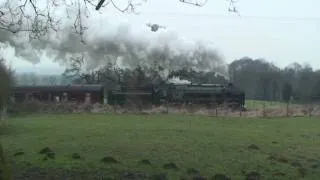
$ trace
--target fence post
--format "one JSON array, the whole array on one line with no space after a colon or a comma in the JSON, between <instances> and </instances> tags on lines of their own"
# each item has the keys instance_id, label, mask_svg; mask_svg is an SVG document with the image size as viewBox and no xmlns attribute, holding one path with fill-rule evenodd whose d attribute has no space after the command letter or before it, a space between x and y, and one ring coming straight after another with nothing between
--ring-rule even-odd
<instances>
[{"instance_id":1,"label":"fence post","mask_svg":"<svg viewBox=\"0 0 320 180\"><path fill-rule=\"evenodd\" d=\"M266 116L266 103L264 99L263 104L262 117L265 118Z\"/></svg>"},{"instance_id":2,"label":"fence post","mask_svg":"<svg viewBox=\"0 0 320 180\"><path fill-rule=\"evenodd\" d=\"M312 111L313 109L311 103L309 101L308 106L308 114L310 118L312 115Z\"/></svg>"},{"instance_id":3,"label":"fence post","mask_svg":"<svg viewBox=\"0 0 320 180\"><path fill-rule=\"evenodd\" d=\"M215 107L215 113L216 111L215 115L216 113L216 117L218 117L218 106Z\"/></svg>"},{"instance_id":4,"label":"fence post","mask_svg":"<svg viewBox=\"0 0 320 180\"><path fill-rule=\"evenodd\" d=\"M286 117L289 117L289 101L287 101L286 104Z\"/></svg>"},{"instance_id":5,"label":"fence post","mask_svg":"<svg viewBox=\"0 0 320 180\"><path fill-rule=\"evenodd\" d=\"M116 114L117 113L118 103L118 96L115 97L114 108L114 113Z\"/></svg>"},{"instance_id":6,"label":"fence post","mask_svg":"<svg viewBox=\"0 0 320 180\"><path fill-rule=\"evenodd\" d=\"M169 103L167 97L165 101L166 110L166 114L170 113L169 112Z\"/></svg>"}]
</instances>

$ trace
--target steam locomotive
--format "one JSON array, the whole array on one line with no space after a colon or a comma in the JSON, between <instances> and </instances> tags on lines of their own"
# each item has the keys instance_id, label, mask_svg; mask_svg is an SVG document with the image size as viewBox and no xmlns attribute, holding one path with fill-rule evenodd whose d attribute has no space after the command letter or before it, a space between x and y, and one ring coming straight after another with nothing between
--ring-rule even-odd
<instances>
[{"instance_id":1,"label":"steam locomotive","mask_svg":"<svg viewBox=\"0 0 320 180\"><path fill-rule=\"evenodd\" d=\"M79 85L57 86L18 86L13 88L13 98L15 102L22 102L31 99L36 99L42 101L53 101L56 99L81 102L85 101L89 96L92 103L101 103L113 105L117 104L120 105L130 104L130 102L137 104L149 104L160 105L164 103L177 104L194 104L217 105L225 104L237 108L242 108L245 104L245 93L241 90L230 83L228 84L184 84L165 83L156 85L132 86L125 85L119 86L104 86L100 84L92 85Z\"/></svg>"},{"instance_id":2,"label":"steam locomotive","mask_svg":"<svg viewBox=\"0 0 320 180\"><path fill-rule=\"evenodd\" d=\"M240 108L244 107L245 103L245 92L235 86L231 83L225 84L176 84L170 83L156 86L150 85L152 86L136 87L122 86L108 92L108 104L124 104L131 100L136 102L158 104L166 103L183 104L195 104L218 105L226 104L236 108Z\"/></svg>"}]
</instances>

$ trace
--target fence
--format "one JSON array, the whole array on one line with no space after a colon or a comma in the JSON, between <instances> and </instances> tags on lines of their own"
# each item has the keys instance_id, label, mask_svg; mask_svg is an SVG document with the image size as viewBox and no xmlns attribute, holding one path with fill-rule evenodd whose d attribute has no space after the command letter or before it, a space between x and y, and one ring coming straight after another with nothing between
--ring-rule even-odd
<instances>
[{"instance_id":1,"label":"fence","mask_svg":"<svg viewBox=\"0 0 320 180\"><path fill-rule=\"evenodd\" d=\"M311 98L308 100L293 100L288 102L278 101L255 100L247 100L246 103L246 107L248 112L254 113L258 114L255 116L267 117L271 117L275 116L286 117L308 116L320 116L320 101L316 100L319 98Z\"/></svg>"},{"instance_id":2,"label":"fence","mask_svg":"<svg viewBox=\"0 0 320 180\"><path fill-rule=\"evenodd\" d=\"M210 98L206 101L206 105L202 104L194 103L162 103L162 105L156 106L152 106L147 103L141 104L141 101L131 101L130 103L124 104L121 106L113 106L116 113L131 112L156 113L164 113L187 114L199 114L220 117L286 117L309 116L320 116L320 97L313 97L308 99L296 97L292 100L288 102L277 100L270 101L269 99L264 99L260 97L256 97L255 99L247 99L245 102L245 108L236 108L229 103L225 102L221 104L217 105L215 101L210 102ZM133 110L135 106L140 108L139 109Z\"/></svg>"},{"instance_id":3,"label":"fence","mask_svg":"<svg viewBox=\"0 0 320 180\"><path fill-rule=\"evenodd\" d=\"M229 106L231 105L226 103L219 105L215 105L214 103L205 105L189 103L188 104L176 103L163 103L160 105L154 105L150 103L143 103L140 101L131 101L128 103L120 105L118 104L111 105L95 104L83 104L67 102L53 103L47 103L36 101L30 102L26 102L22 104L16 104L8 110L10 114L25 113L37 113L41 112L52 113L77 113L81 112L102 113L119 113L158 114L177 114L204 115L214 117L285 117L320 116L320 101L315 101L311 99L310 101L293 101L289 102L258 100L245 100L245 108L233 108Z\"/></svg>"}]
</instances>

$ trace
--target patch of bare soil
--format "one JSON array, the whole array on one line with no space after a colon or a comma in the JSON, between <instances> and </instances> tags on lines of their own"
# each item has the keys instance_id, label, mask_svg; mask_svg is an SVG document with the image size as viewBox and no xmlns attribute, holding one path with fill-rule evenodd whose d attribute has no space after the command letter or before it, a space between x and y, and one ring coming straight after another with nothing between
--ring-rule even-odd
<instances>
[{"instance_id":1,"label":"patch of bare soil","mask_svg":"<svg viewBox=\"0 0 320 180\"><path fill-rule=\"evenodd\" d=\"M54 159L55 159L55 154L56 156L55 152L48 147L43 148L39 153L40 154L41 154L45 155L43 159L43 160L47 161L45 160Z\"/></svg>"},{"instance_id":2,"label":"patch of bare soil","mask_svg":"<svg viewBox=\"0 0 320 180\"><path fill-rule=\"evenodd\" d=\"M275 177L281 177L285 176L285 174L281 172L275 172L277 173L273 173L272 176Z\"/></svg>"},{"instance_id":3,"label":"patch of bare soil","mask_svg":"<svg viewBox=\"0 0 320 180\"><path fill-rule=\"evenodd\" d=\"M166 163L168 164L164 164L163 168L165 169L178 170L178 168L176 164L174 163Z\"/></svg>"},{"instance_id":4,"label":"patch of bare soil","mask_svg":"<svg viewBox=\"0 0 320 180\"><path fill-rule=\"evenodd\" d=\"M309 162L314 162L312 163L317 162L319 162L317 161L319 160L310 158L306 160Z\"/></svg>"},{"instance_id":5,"label":"patch of bare soil","mask_svg":"<svg viewBox=\"0 0 320 180\"><path fill-rule=\"evenodd\" d=\"M109 157L105 157L101 159L101 162L104 163L111 163L112 164L119 163L119 161L118 161L112 157L108 156Z\"/></svg>"},{"instance_id":6,"label":"patch of bare soil","mask_svg":"<svg viewBox=\"0 0 320 180\"><path fill-rule=\"evenodd\" d=\"M143 165L151 165L151 163L148 159L144 159L139 162L139 163Z\"/></svg>"},{"instance_id":7,"label":"patch of bare soil","mask_svg":"<svg viewBox=\"0 0 320 180\"><path fill-rule=\"evenodd\" d=\"M253 144L252 144L248 146L249 149L258 150L260 149L257 145Z\"/></svg>"},{"instance_id":8,"label":"patch of bare soil","mask_svg":"<svg viewBox=\"0 0 320 180\"><path fill-rule=\"evenodd\" d=\"M81 159L81 156L77 153L73 153L72 155L72 159Z\"/></svg>"},{"instance_id":9,"label":"patch of bare soil","mask_svg":"<svg viewBox=\"0 0 320 180\"><path fill-rule=\"evenodd\" d=\"M21 151L14 153L14 156L21 156L25 154L25 152Z\"/></svg>"},{"instance_id":10,"label":"patch of bare soil","mask_svg":"<svg viewBox=\"0 0 320 180\"><path fill-rule=\"evenodd\" d=\"M302 165L297 161L295 161L290 164L294 167L301 167Z\"/></svg>"},{"instance_id":11,"label":"patch of bare soil","mask_svg":"<svg viewBox=\"0 0 320 180\"><path fill-rule=\"evenodd\" d=\"M268 158L268 160L275 161L281 163L288 163L289 161L290 160L285 157L281 155L277 154L271 154Z\"/></svg>"},{"instance_id":12,"label":"patch of bare soil","mask_svg":"<svg viewBox=\"0 0 320 180\"><path fill-rule=\"evenodd\" d=\"M168 178L166 173L158 173L160 174L155 174L152 176L151 177L152 180L167 180Z\"/></svg>"},{"instance_id":13,"label":"patch of bare soil","mask_svg":"<svg viewBox=\"0 0 320 180\"><path fill-rule=\"evenodd\" d=\"M13 162L12 166L13 178L15 180L63 180L61 179L68 180L146 180L152 179L167 180L167 174L154 174L154 175L139 171L134 171L128 170L124 171L120 171L113 169L73 169L51 168L46 168L30 166L24 166L18 165Z\"/></svg>"},{"instance_id":14,"label":"patch of bare soil","mask_svg":"<svg viewBox=\"0 0 320 180\"><path fill-rule=\"evenodd\" d=\"M122 176L121 178L120 176L121 180L139 180L148 179L149 177L149 175L143 172L125 172Z\"/></svg>"},{"instance_id":15,"label":"patch of bare soil","mask_svg":"<svg viewBox=\"0 0 320 180\"><path fill-rule=\"evenodd\" d=\"M231 180L229 177L224 174L216 174L210 179L215 180Z\"/></svg>"},{"instance_id":16,"label":"patch of bare soil","mask_svg":"<svg viewBox=\"0 0 320 180\"><path fill-rule=\"evenodd\" d=\"M192 179L195 180L207 180L207 178L203 176L199 175L194 176Z\"/></svg>"},{"instance_id":17,"label":"patch of bare soil","mask_svg":"<svg viewBox=\"0 0 320 180\"><path fill-rule=\"evenodd\" d=\"M187 174L190 175L199 175L200 173L197 169L193 168L189 168L188 170L187 168Z\"/></svg>"},{"instance_id":18,"label":"patch of bare soil","mask_svg":"<svg viewBox=\"0 0 320 180\"><path fill-rule=\"evenodd\" d=\"M262 178L260 174L257 172L248 172L250 173L246 174L246 180L260 180Z\"/></svg>"},{"instance_id":19,"label":"patch of bare soil","mask_svg":"<svg viewBox=\"0 0 320 180\"><path fill-rule=\"evenodd\" d=\"M43 149L39 151L39 154L44 154L48 153L53 152L49 147L47 147L43 148Z\"/></svg>"},{"instance_id":20,"label":"patch of bare soil","mask_svg":"<svg viewBox=\"0 0 320 180\"><path fill-rule=\"evenodd\" d=\"M303 168L298 168L297 170L300 177L303 177L301 178L305 177L307 173L307 169Z\"/></svg>"},{"instance_id":21,"label":"patch of bare soil","mask_svg":"<svg viewBox=\"0 0 320 180\"><path fill-rule=\"evenodd\" d=\"M320 164L318 162L317 164L313 164L312 163L311 168L316 169L320 167Z\"/></svg>"},{"instance_id":22,"label":"patch of bare soil","mask_svg":"<svg viewBox=\"0 0 320 180\"><path fill-rule=\"evenodd\" d=\"M15 168L14 171L13 176L14 180L59 180L63 179L74 180L86 180L90 179L94 180L98 180L111 178L111 175L107 172L102 170L100 171L91 171L75 170L55 169L45 169L37 167L34 167L30 168Z\"/></svg>"}]
</instances>

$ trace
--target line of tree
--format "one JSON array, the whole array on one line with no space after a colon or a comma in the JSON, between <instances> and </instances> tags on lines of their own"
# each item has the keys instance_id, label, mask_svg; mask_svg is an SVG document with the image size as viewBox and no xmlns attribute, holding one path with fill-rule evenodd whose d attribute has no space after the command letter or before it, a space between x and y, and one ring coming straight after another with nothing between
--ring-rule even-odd
<instances>
[{"instance_id":1,"label":"line of tree","mask_svg":"<svg viewBox=\"0 0 320 180\"><path fill-rule=\"evenodd\" d=\"M234 61L228 65L228 78L215 72L209 72L197 71L185 68L168 72L163 68L159 66L147 67L139 66L132 69L122 69L110 63L97 69L89 71L82 71L84 64L83 59L79 58L74 58L70 60L70 65L62 75L51 75L21 74L16 76L17 83L21 85L61 85L73 83L90 84L104 84L138 86L144 86L152 84L159 84L163 83L169 79L175 77L195 83L220 84L231 82L244 91L247 99L254 99L274 101L290 101L288 100L305 101L320 100L320 70L315 70L309 65L302 65L297 63L293 63L284 68L280 68L273 64L262 59L252 59L248 57L244 57Z\"/></svg>"},{"instance_id":2,"label":"line of tree","mask_svg":"<svg viewBox=\"0 0 320 180\"><path fill-rule=\"evenodd\" d=\"M320 70L315 70L308 64L304 65L293 63L284 68L280 68L271 63L261 59L254 60L248 57L244 57L231 63L228 68L230 79L233 83L244 90L247 98L253 99L274 100L282 100L287 101L291 99L298 101L305 101L320 100Z\"/></svg>"},{"instance_id":3,"label":"line of tree","mask_svg":"<svg viewBox=\"0 0 320 180\"><path fill-rule=\"evenodd\" d=\"M132 85L133 86L151 84L158 84L164 82L170 78L177 77L195 83L211 83L218 84L231 82L238 87L245 91L246 97L248 99L253 99L275 101L290 101L288 100L305 101L320 100L320 70L315 70L309 65L301 65L297 63L291 64L284 68L280 68L273 64L262 59L256 59L256 60L246 57L233 61L228 67L228 71L229 77L222 76L216 72L203 72L185 68L178 70L166 72L167 76L163 76L165 69L158 66L150 67L142 67L140 66L133 69L124 69L118 68L110 64L108 64L98 69L87 72L82 72L82 61L75 59L69 68L65 71L64 76L73 78L73 82L78 83L92 84L97 83L122 84Z\"/></svg>"}]
</instances>

